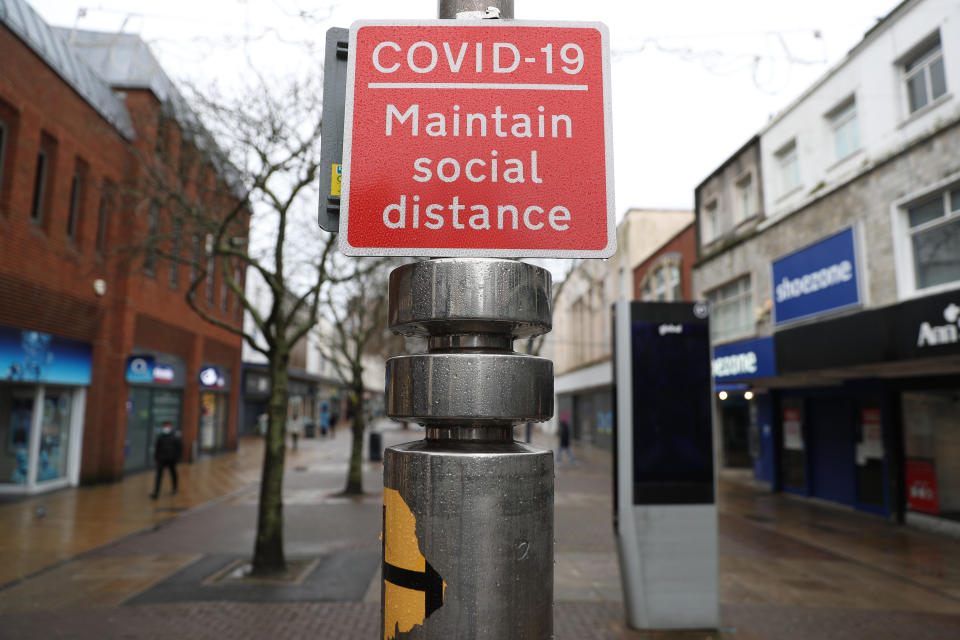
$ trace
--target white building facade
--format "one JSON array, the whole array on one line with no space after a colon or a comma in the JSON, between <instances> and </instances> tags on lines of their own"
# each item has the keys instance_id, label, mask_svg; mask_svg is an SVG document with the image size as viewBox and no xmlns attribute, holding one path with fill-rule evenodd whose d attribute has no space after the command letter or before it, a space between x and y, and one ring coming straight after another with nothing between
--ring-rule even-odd
<instances>
[{"instance_id":1,"label":"white building facade","mask_svg":"<svg viewBox=\"0 0 960 640\"><path fill-rule=\"evenodd\" d=\"M949 0L906 0L869 31L849 55L762 129L751 148L758 151L761 206L754 222L713 235L702 233L723 206L710 192L709 180L697 188L697 213L701 231L700 260L694 276L695 296L711 300L717 385L731 384L730 400L742 401L747 391L755 476L777 490L823 499L890 517L947 529L960 514L960 244L960 4ZM752 366L728 367L728 363L743 363L752 355Z\"/></svg>"}]
</instances>

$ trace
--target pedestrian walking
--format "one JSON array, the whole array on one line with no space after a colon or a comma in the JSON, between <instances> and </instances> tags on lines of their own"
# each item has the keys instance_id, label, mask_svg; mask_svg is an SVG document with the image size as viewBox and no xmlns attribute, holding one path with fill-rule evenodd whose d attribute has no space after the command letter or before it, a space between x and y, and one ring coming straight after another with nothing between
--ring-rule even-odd
<instances>
[{"instance_id":1,"label":"pedestrian walking","mask_svg":"<svg viewBox=\"0 0 960 640\"><path fill-rule=\"evenodd\" d=\"M568 457L571 462L577 462L570 447L571 429L569 419L569 412L565 411L561 416L558 433L559 441L559 447L557 453L557 463L561 461L563 452L566 451Z\"/></svg>"},{"instance_id":2,"label":"pedestrian walking","mask_svg":"<svg viewBox=\"0 0 960 640\"><path fill-rule=\"evenodd\" d=\"M291 436L292 442L292 449L297 451L299 437L303 432L303 425L302 421L299 417L295 417L290 420L288 420L287 429Z\"/></svg>"},{"instance_id":3,"label":"pedestrian walking","mask_svg":"<svg viewBox=\"0 0 960 640\"><path fill-rule=\"evenodd\" d=\"M331 425L330 416L327 403L322 403L320 414L320 425L321 435L325 438ZM333 434L331 430L331 438Z\"/></svg>"},{"instance_id":4,"label":"pedestrian walking","mask_svg":"<svg viewBox=\"0 0 960 640\"><path fill-rule=\"evenodd\" d=\"M182 456L183 444L179 432L174 433L171 421L164 421L162 425L161 433L157 438L154 449L154 458L156 465L155 485L154 491L150 496L154 501L158 498L161 486L164 469L169 469L172 483L172 494L176 496L178 489L178 478L176 466Z\"/></svg>"}]
</instances>

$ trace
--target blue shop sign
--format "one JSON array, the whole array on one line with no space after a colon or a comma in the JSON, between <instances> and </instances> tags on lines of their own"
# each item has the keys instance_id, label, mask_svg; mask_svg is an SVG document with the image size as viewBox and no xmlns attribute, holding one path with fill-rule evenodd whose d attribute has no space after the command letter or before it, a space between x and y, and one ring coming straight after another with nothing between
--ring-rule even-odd
<instances>
[{"instance_id":1,"label":"blue shop sign","mask_svg":"<svg viewBox=\"0 0 960 640\"><path fill-rule=\"evenodd\" d=\"M860 300L854 233L854 228L849 228L805 248L774 261L772 265L773 277L775 323L779 324L806 317L859 304Z\"/></svg>"},{"instance_id":2,"label":"blue shop sign","mask_svg":"<svg viewBox=\"0 0 960 640\"><path fill-rule=\"evenodd\" d=\"M200 385L205 388L215 388L222 389L227 385L225 379L219 368L212 366L207 366L200 369L199 376Z\"/></svg>"},{"instance_id":3,"label":"blue shop sign","mask_svg":"<svg viewBox=\"0 0 960 640\"><path fill-rule=\"evenodd\" d=\"M89 344L41 332L0 326L0 380L87 386L91 381L92 351Z\"/></svg>"},{"instance_id":4,"label":"blue shop sign","mask_svg":"<svg viewBox=\"0 0 960 640\"><path fill-rule=\"evenodd\" d=\"M716 382L772 377L776 376L776 370L773 337L763 337L714 347L712 366L713 376Z\"/></svg>"},{"instance_id":5,"label":"blue shop sign","mask_svg":"<svg viewBox=\"0 0 960 640\"><path fill-rule=\"evenodd\" d=\"M137 384L173 384L176 379L176 369L170 365L157 363L153 356L131 356L126 359L125 378L128 383Z\"/></svg>"}]
</instances>

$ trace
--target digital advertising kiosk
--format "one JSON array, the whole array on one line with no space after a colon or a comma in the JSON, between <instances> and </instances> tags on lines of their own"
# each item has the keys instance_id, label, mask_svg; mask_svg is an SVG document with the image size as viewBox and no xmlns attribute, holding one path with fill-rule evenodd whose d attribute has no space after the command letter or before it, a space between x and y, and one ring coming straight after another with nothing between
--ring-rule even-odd
<instances>
[{"instance_id":1,"label":"digital advertising kiosk","mask_svg":"<svg viewBox=\"0 0 960 640\"><path fill-rule=\"evenodd\" d=\"M704 303L620 302L614 305L614 367L616 395L614 490L614 520L628 622L635 629L686 629L715 628L719 626L716 486L712 421L712 385L708 306Z\"/></svg>"}]
</instances>

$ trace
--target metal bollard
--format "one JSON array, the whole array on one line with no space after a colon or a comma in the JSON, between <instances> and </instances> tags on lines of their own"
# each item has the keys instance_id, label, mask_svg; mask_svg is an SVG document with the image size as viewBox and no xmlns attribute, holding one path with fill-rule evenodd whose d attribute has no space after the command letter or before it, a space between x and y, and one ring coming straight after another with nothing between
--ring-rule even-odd
<instances>
[{"instance_id":1,"label":"metal bollard","mask_svg":"<svg viewBox=\"0 0 960 640\"><path fill-rule=\"evenodd\" d=\"M513 425L549 419L553 412L553 366L550 360L512 352L513 341L551 330L551 278L546 269L503 259L437 259L400 266L390 276L390 326L395 333L427 337L428 353L391 358L387 363L387 414L394 418L424 424L426 439L388 448L385 452L382 613L385 639L512 639L547 640L553 637L553 454L513 440Z\"/></svg>"}]
</instances>

